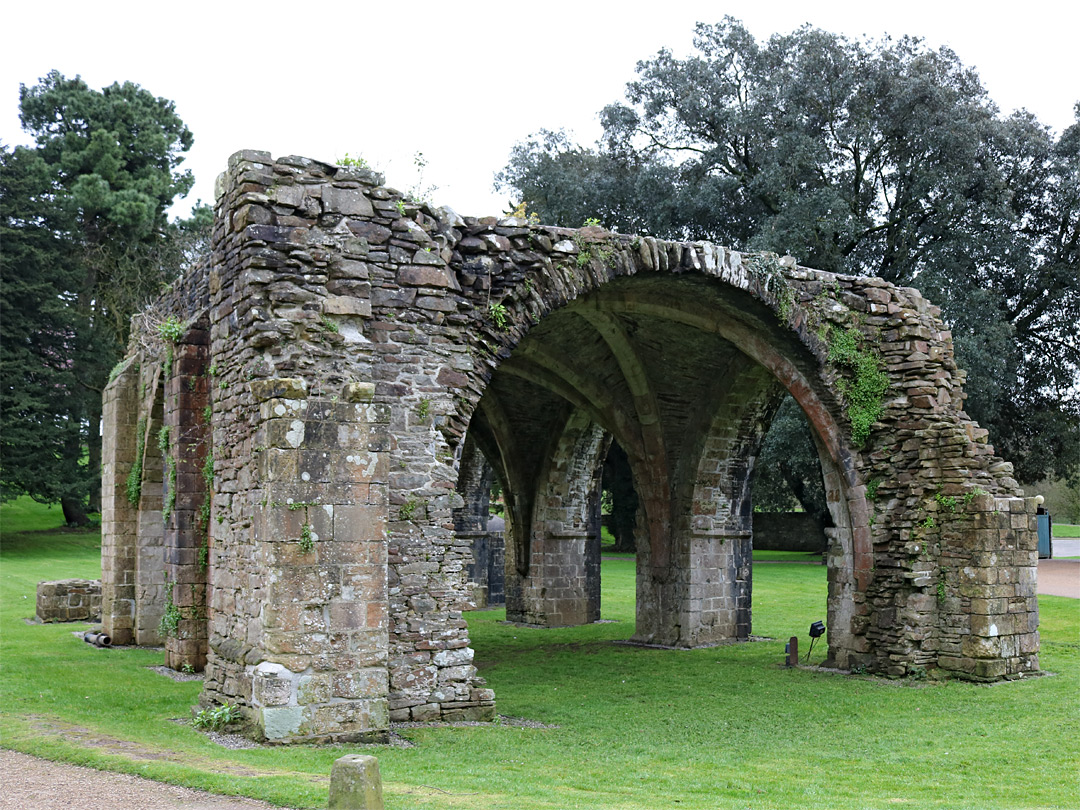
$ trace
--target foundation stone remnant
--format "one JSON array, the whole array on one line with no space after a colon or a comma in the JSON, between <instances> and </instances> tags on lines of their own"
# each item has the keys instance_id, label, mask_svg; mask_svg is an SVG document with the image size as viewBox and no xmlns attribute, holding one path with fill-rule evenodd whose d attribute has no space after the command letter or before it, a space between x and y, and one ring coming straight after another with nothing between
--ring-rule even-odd
<instances>
[{"instance_id":1,"label":"foundation stone remnant","mask_svg":"<svg viewBox=\"0 0 1080 810\"><path fill-rule=\"evenodd\" d=\"M36 617L42 622L60 622L97 621L101 614L101 580L67 579L63 580L38 582L36 591Z\"/></svg>"},{"instance_id":2,"label":"foundation stone remnant","mask_svg":"<svg viewBox=\"0 0 1080 810\"><path fill-rule=\"evenodd\" d=\"M246 150L233 156L220 182L211 254L136 321L131 351L104 392L103 625L118 643L165 643L169 665L206 669L202 701L238 704L263 738L276 742L378 740L395 720L486 720L495 716L494 694L478 676L464 613L475 605L469 575L493 477L500 482L506 509L504 587L508 619L543 626L575 625L599 619L600 482L604 456L615 441L625 451L637 496L637 613L634 642L688 648L750 638L753 516L749 482L761 440L783 393L791 393L806 414L820 454L832 526L826 529L828 663L900 677L928 671L989 682L1038 671L1035 505L963 410L963 383L940 312L914 289L801 267L790 257L736 252L717 245L537 225L520 218L472 218L410 199L369 170Z\"/></svg>"}]
</instances>

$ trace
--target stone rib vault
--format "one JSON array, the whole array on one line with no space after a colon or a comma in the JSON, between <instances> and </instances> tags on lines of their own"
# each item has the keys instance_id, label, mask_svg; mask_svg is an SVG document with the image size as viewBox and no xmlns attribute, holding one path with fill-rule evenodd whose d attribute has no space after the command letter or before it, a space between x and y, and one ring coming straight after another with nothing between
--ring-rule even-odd
<instances>
[{"instance_id":1,"label":"stone rib vault","mask_svg":"<svg viewBox=\"0 0 1080 810\"><path fill-rule=\"evenodd\" d=\"M220 189L211 256L138 319L131 351L106 389L103 491L103 617L115 643L166 644L168 665L207 670L203 700L237 702L267 739L281 742L380 738L391 720L492 718L495 696L476 675L466 622L471 538L482 530L491 471L503 484L507 506L506 591L508 619L545 626L580 624L599 618L599 471L611 441L625 449L639 497L636 642L686 648L748 638L751 632L751 471L764 432L784 391L792 394L806 413L818 445L834 528L828 529L828 653L831 664L900 676L930 670L983 681L1038 671L1035 508L963 410L962 381L940 313L913 289L798 267L790 257L735 252L716 246L538 226L520 219L468 218L410 201L372 172L249 151L234 155Z\"/></svg>"}]
</instances>

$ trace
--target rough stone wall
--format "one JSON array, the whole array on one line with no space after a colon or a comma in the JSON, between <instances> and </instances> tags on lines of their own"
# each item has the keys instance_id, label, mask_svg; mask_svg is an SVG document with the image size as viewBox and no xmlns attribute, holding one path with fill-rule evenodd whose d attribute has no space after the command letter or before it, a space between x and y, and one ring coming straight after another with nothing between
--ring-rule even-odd
<instances>
[{"instance_id":1,"label":"rough stone wall","mask_svg":"<svg viewBox=\"0 0 1080 810\"><path fill-rule=\"evenodd\" d=\"M599 447L610 433L626 451L639 493L638 639L687 646L745 637L750 633L750 472L777 390L791 391L806 412L819 447L834 526L829 532L829 650L834 663L900 675L930 666L972 678L1011 677L1037 668L1034 508L963 410L962 382L940 314L913 290L798 267L787 257L741 254L714 246L536 226L519 219L465 218L410 201L371 172L248 151L234 156L221 187L211 261L158 304L161 310L209 327L209 351L181 376L210 398L213 467L208 565L205 699L238 702L267 738L279 741L361 739L384 734L389 720L492 717L495 698L476 675L463 611L471 606L468 538L458 531L469 490L459 475L467 434L495 464L507 489L507 603L564 586L567 604L588 604L587 550L579 540L598 532ZM835 356L838 336L854 334L889 379L881 414L857 442L848 398L853 371ZM103 543L111 605L123 605L132 517L114 496ZM124 367L106 393L106 429L113 434L148 416ZM114 436L106 441L106 490L113 493L134 450ZM178 402L166 409L166 422L178 430L197 427L197 406ZM529 608L542 623L564 623L566 611L534 601ZM179 506L197 515L200 493L196 485L176 492ZM170 543L170 565L188 565L195 545ZM589 621L595 612L587 606L568 620ZM173 397L187 383L165 377Z\"/></svg>"}]
</instances>

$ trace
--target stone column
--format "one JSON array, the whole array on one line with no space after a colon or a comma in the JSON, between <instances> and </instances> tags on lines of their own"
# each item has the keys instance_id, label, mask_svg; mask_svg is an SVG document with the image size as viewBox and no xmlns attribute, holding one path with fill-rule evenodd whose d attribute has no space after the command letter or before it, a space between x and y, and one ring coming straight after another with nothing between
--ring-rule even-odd
<instances>
[{"instance_id":1,"label":"stone column","mask_svg":"<svg viewBox=\"0 0 1080 810\"><path fill-rule=\"evenodd\" d=\"M673 540L669 566L664 577L658 577L650 563L651 550L644 543L638 549L637 576L636 626L633 641L644 644L678 647L699 647L737 639L745 640L750 634L750 558L752 541L751 532L736 528L729 530L701 530L680 532Z\"/></svg>"},{"instance_id":2,"label":"stone column","mask_svg":"<svg viewBox=\"0 0 1080 810\"><path fill-rule=\"evenodd\" d=\"M134 640L136 543L138 511L128 498L127 483L136 460L138 413L139 362L137 357L129 357L121 364L117 373L105 389L103 403L102 496L102 621L105 632L118 644L129 644Z\"/></svg>"},{"instance_id":3,"label":"stone column","mask_svg":"<svg viewBox=\"0 0 1080 810\"><path fill-rule=\"evenodd\" d=\"M203 328L193 328L174 348L173 369L165 384L165 423L171 435L166 462L166 475L163 511L168 512L165 528L166 588L165 622L170 628L166 635L166 665L175 669L187 667L200 671L205 667L207 652L207 588L209 512L209 485L213 478L213 460L206 409L209 405L207 372L208 332Z\"/></svg>"},{"instance_id":4,"label":"stone column","mask_svg":"<svg viewBox=\"0 0 1080 810\"><path fill-rule=\"evenodd\" d=\"M144 426L142 483L138 506L138 522L136 572L135 637L136 643L147 646L158 646L165 642L160 633L160 624L165 602L165 566L164 527L162 518L164 457L159 446L159 438L164 419L161 383L163 368L161 362L149 363L143 362L140 387L143 392L140 423Z\"/></svg>"},{"instance_id":5,"label":"stone column","mask_svg":"<svg viewBox=\"0 0 1080 810\"><path fill-rule=\"evenodd\" d=\"M535 501L527 576L522 577L517 570L516 560L509 560L507 576L515 581L513 588L507 588L507 618L511 621L548 626L572 626L599 620L598 575L599 522L598 517L602 462L607 443L604 432L581 414L571 417L541 481ZM590 576L597 580L590 584Z\"/></svg>"}]
</instances>

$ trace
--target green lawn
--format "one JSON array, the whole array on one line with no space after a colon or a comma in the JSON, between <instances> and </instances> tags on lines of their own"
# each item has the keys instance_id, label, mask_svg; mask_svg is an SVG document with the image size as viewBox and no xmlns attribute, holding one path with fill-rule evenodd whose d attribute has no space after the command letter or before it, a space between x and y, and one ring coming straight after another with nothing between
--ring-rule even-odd
<instances>
[{"instance_id":1,"label":"green lawn","mask_svg":"<svg viewBox=\"0 0 1080 810\"><path fill-rule=\"evenodd\" d=\"M503 611L480 611L468 616L478 665L497 695L500 714L540 721L558 728L523 728L509 724L402 731L415 746L365 749L379 758L388 810L411 808L755 808L971 808L1074 808L1080 806L1077 772L1080 749L1080 600L1042 597L1042 665L1056 675L989 687L960 683L898 682L782 668L783 640L824 617L825 567L774 562L754 569L754 632L778 640L691 651L663 651L612 644L633 632L633 560L622 558L603 562L603 615L613 622L554 631L502 625ZM99 575L98 538L92 533L40 531L40 522L18 523L6 504L0 512L0 745L36 754L299 807L325 807L330 764L358 746L264 748L235 751L218 747L189 727L169 720L188 716L200 684L172 682L146 668L161 663L161 652L134 649L96 650L71 634L83 625L30 625L38 579Z\"/></svg>"},{"instance_id":2,"label":"green lawn","mask_svg":"<svg viewBox=\"0 0 1080 810\"><path fill-rule=\"evenodd\" d=\"M1076 538L1080 537L1080 525L1061 524L1053 523L1051 533L1053 537L1070 538Z\"/></svg>"}]
</instances>

